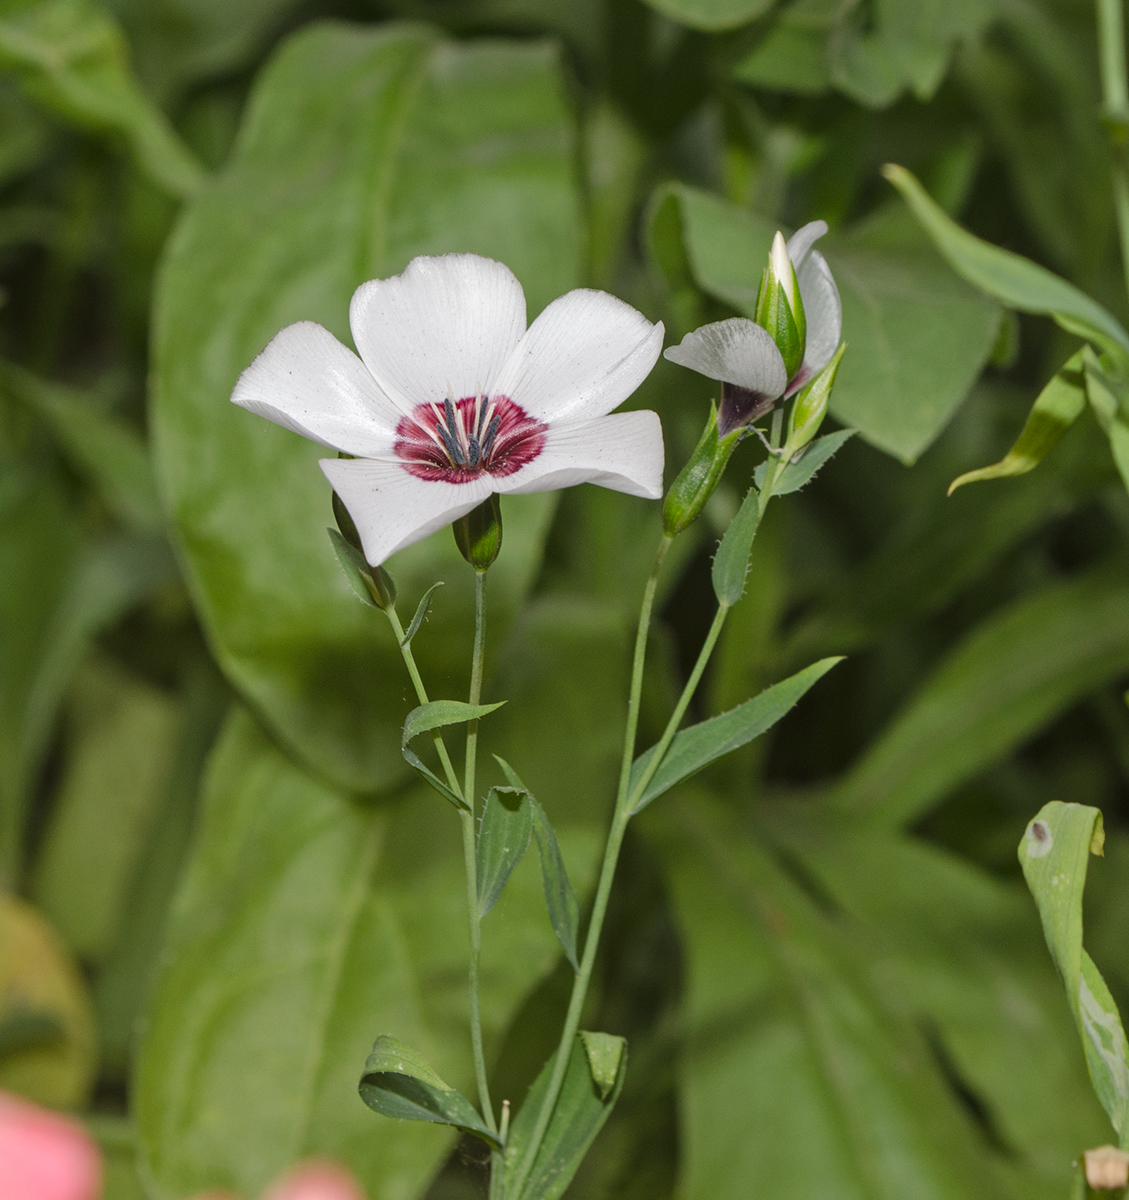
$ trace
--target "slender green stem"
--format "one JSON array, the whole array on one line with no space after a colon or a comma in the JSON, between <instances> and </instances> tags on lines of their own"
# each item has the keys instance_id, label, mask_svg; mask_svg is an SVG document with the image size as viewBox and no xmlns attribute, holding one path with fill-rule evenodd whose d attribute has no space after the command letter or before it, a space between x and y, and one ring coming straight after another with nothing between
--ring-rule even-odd
<instances>
[{"instance_id":1,"label":"slender green stem","mask_svg":"<svg viewBox=\"0 0 1129 1200\"><path fill-rule=\"evenodd\" d=\"M468 973L471 1040L478 1093L483 1116L491 1132L496 1132L497 1128L490 1096L484 1051L479 999L480 979L481 921L478 907L475 820L475 786L478 721L473 720L467 723L467 734L463 796L470 809L460 812L462 824L470 951ZM469 699L470 705L479 705L481 697L485 636L485 571L476 571L475 612L475 631Z\"/></svg>"},{"instance_id":2,"label":"slender green stem","mask_svg":"<svg viewBox=\"0 0 1129 1200\"><path fill-rule=\"evenodd\" d=\"M1103 105L1111 128L1112 172L1116 218L1118 226L1126 284L1129 290L1129 160L1127 156L1125 123L1129 116L1129 78L1126 66L1125 35L1122 0L1096 0L1097 23Z\"/></svg>"},{"instance_id":3,"label":"slender green stem","mask_svg":"<svg viewBox=\"0 0 1129 1200\"><path fill-rule=\"evenodd\" d=\"M394 605L389 605L384 611L396 637L402 656L420 703L425 704L429 703L428 694L414 658L410 643L404 644L404 631ZM450 787L457 796L462 796L460 784L440 731L436 729L433 733L433 740Z\"/></svg>"},{"instance_id":4,"label":"slender green stem","mask_svg":"<svg viewBox=\"0 0 1129 1200\"><path fill-rule=\"evenodd\" d=\"M591 977L623 837L630 816L626 803L638 724L648 635L659 573L672 541L665 534L660 542L644 591L636 635L620 776L613 816L585 940L584 953L575 979L550 1081L525 1153L507 1200L519 1200L560 1093Z\"/></svg>"}]
</instances>

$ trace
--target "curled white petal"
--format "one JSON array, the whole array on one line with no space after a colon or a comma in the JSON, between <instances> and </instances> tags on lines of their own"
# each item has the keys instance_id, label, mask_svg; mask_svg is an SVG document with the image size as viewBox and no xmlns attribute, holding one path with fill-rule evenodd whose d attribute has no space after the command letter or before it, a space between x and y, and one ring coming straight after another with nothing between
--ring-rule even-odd
<instances>
[{"instance_id":1,"label":"curled white petal","mask_svg":"<svg viewBox=\"0 0 1129 1200\"><path fill-rule=\"evenodd\" d=\"M814 243L828 232L829 227L826 221L816 220L806 224L796 231L787 242L787 252L795 270L799 271Z\"/></svg>"},{"instance_id":2,"label":"curled white petal","mask_svg":"<svg viewBox=\"0 0 1129 1200\"><path fill-rule=\"evenodd\" d=\"M780 396L787 383L787 373L783 359L773 339L761 326L745 318L732 318L704 326L686 335L678 346L668 348L664 353L667 359L714 379L735 384L768 397Z\"/></svg>"},{"instance_id":3,"label":"curled white petal","mask_svg":"<svg viewBox=\"0 0 1129 1200\"><path fill-rule=\"evenodd\" d=\"M348 510L356 525L367 561L376 567L394 553L420 540L463 516L480 503L494 490L489 477L484 474L466 483L454 484L419 479L398 462L379 462L363 459L350 460L326 459L320 461L321 468Z\"/></svg>"},{"instance_id":4,"label":"curled white petal","mask_svg":"<svg viewBox=\"0 0 1129 1200\"><path fill-rule=\"evenodd\" d=\"M535 460L511 476L495 480L496 491L517 494L559 489L587 482L632 495L652 499L661 498L664 453L661 423L657 414L649 411L632 411L576 422L567 422L550 427L544 448Z\"/></svg>"},{"instance_id":5,"label":"curled white petal","mask_svg":"<svg viewBox=\"0 0 1129 1200\"><path fill-rule=\"evenodd\" d=\"M406 412L419 403L440 403L486 392L526 329L525 299L520 283L506 265L472 253L415 257L401 275L360 285L350 305L350 326L361 358L384 391Z\"/></svg>"},{"instance_id":6,"label":"curled white petal","mask_svg":"<svg viewBox=\"0 0 1129 1200\"><path fill-rule=\"evenodd\" d=\"M534 321L493 383L494 393L507 396L542 421L577 420L603 416L627 399L650 373L662 347L663 325L654 325L631 306L605 292L579 288L553 301Z\"/></svg>"},{"instance_id":7,"label":"curled white petal","mask_svg":"<svg viewBox=\"0 0 1129 1200\"><path fill-rule=\"evenodd\" d=\"M325 446L359 456L381 456L391 451L398 414L359 358L319 324L306 321L289 326L276 335L238 379L231 398L234 403Z\"/></svg>"},{"instance_id":8,"label":"curled white petal","mask_svg":"<svg viewBox=\"0 0 1129 1200\"><path fill-rule=\"evenodd\" d=\"M807 322L807 332L803 368L809 378L826 366L839 346L842 329L842 308L838 289L826 260L818 251L811 250L804 261L797 274Z\"/></svg>"}]
</instances>

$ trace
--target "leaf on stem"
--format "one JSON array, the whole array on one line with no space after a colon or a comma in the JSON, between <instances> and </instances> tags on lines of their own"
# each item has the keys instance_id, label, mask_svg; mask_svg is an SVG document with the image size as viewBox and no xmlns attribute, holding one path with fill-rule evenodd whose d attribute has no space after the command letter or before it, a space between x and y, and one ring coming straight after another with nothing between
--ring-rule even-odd
<instances>
[{"instance_id":1,"label":"leaf on stem","mask_svg":"<svg viewBox=\"0 0 1129 1200\"><path fill-rule=\"evenodd\" d=\"M1100 809L1055 801L1044 806L1028 826L1018 850L1020 864L1039 911L1047 944L1066 988L1067 999L1083 1044L1087 1065L1096 1094L1119 1135L1129 1131L1129 1051L1119 1012L1103 979L1083 945L1083 895L1090 854L1103 854L1104 832Z\"/></svg>"},{"instance_id":2,"label":"leaf on stem","mask_svg":"<svg viewBox=\"0 0 1129 1200\"><path fill-rule=\"evenodd\" d=\"M1129 426L1126 422L1126 400L1124 385L1120 386L1111 379L1090 347L1084 347L1082 353L1085 374L1086 392L1092 408L1099 423L1109 440L1112 455L1125 486L1129 490Z\"/></svg>"},{"instance_id":3,"label":"leaf on stem","mask_svg":"<svg viewBox=\"0 0 1129 1200\"><path fill-rule=\"evenodd\" d=\"M714 558L711 575L714 591L720 605L730 607L739 601L744 591L751 548L759 523L759 497L756 489L751 487L737 514L724 535Z\"/></svg>"},{"instance_id":4,"label":"leaf on stem","mask_svg":"<svg viewBox=\"0 0 1129 1200\"><path fill-rule=\"evenodd\" d=\"M528 793L522 788L512 787L500 788L494 787L488 795L477 837L478 918L484 917L493 909L512 873L526 852L532 833L532 803Z\"/></svg>"},{"instance_id":5,"label":"leaf on stem","mask_svg":"<svg viewBox=\"0 0 1129 1200\"><path fill-rule=\"evenodd\" d=\"M367 1060L359 1088L361 1098L368 1107L388 1117L445 1124L473 1134L488 1142L494 1149L501 1149L498 1140L483 1123L479 1114L469 1100L442 1080L422 1055L390 1036L382 1035L377 1039Z\"/></svg>"},{"instance_id":6,"label":"leaf on stem","mask_svg":"<svg viewBox=\"0 0 1129 1200\"><path fill-rule=\"evenodd\" d=\"M799 491L811 481L817 473L857 431L853 429L843 429L816 439L801 453L798 459L787 465L774 486L773 494L779 496ZM754 481L758 489L762 488L767 474L768 459L757 467L754 476Z\"/></svg>"},{"instance_id":7,"label":"leaf on stem","mask_svg":"<svg viewBox=\"0 0 1129 1200\"><path fill-rule=\"evenodd\" d=\"M739 748L764 733L788 713L809 689L843 658L839 656L822 659L730 711L690 727L677 734L657 770L632 808L633 815L674 786L731 751ZM632 768L629 796L634 796L635 790L650 766L655 751L653 747L636 759Z\"/></svg>"},{"instance_id":8,"label":"leaf on stem","mask_svg":"<svg viewBox=\"0 0 1129 1200\"><path fill-rule=\"evenodd\" d=\"M460 810L469 811L467 803L432 772L410 748L409 742L418 735L451 725L461 724L478 719L500 708L505 701L487 705L473 705L459 701L431 701L412 710L405 721L402 732L401 749L405 760L441 795Z\"/></svg>"},{"instance_id":9,"label":"leaf on stem","mask_svg":"<svg viewBox=\"0 0 1129 1200\"><path fill-rule=\"evenodd\" d=\"M432 595L439 587L443 586L443 581L438 581L430 586L421 598L411 621L400 643L403 648L409 645L429 613Z\"/></svg>"},{"instance_id":10,"label":"leaf on stem","mask_svg":"<svg viewBox=\"0 0 1129 1200\"><path fill-rule=\"evenodd\" d=\"M1073 285L1043 267L1019 255L990 244L963 229L940 208L911 173L898 165L887 164L882 173L900 192L925 232L956 272L973 285L1013 309L1052 316L1060 326L1112 353L1123 363L1129 362L1129 336L1119 322L1101 305Z\"/></svg>"},{"instance_id":11,"label":"leaf on stem","mask_svg":"<svg viewBox=\"0 0 1129 1200\"><path fill-rule=\"evenodd\" d=\"M528 790L512 767L499 756L495 756L512 787L529 796L532 820L532 831L538 846L546 902L552 928L574 971L580 970L577 949L579 921L579 903L569 878L553 827L543 808Z\"/></svg>"},{"instance_id":12,"label":"leaf on stem","mask_svg":"<svg viewBox=\"0 0 1129 1200\"><path fill-rule=\"evenodd\" d=\"M344 538L339 531L331 527L326 528L335 554L354 594L366 605L376 608L380 607L372 591L372 587L367 565L361 552Z\"/></svg>"},{"instance_id":13,"label":"leaf on stem","mask_svg":"<svg viewBox=\"0 0 1129 1200\"><path fill-rule=\"evenodd\" d=\"M1084 351L1077 351L1051 379L1037 397L1019 436L1004 458L997 463L962 474L949 485L948 495L967 483L1020 475L1034 469L1058 442L1084 409L1086 401L1084 366Z\"/></svg>"},{"instance_id":14,"label":"leaf on stem","mask_svg":"<svg viewBox=\"0 0 1129 1200\"><path fill-rule=\"evenodd\" d=\"M574 1042L560 1093L521 1193L512 1192L518 1170L524 1160L555 1061L555 1054L545 1065L530 1090L509 1132L504 1159L504 1193L508 1200L555 1200L563 1194L588 1150L606 1120L622 1089L626 1065L626 1040L611 1035L580 1032ZM589 1045L596 1047L600 1074L598 1078ZM605 1087L608 1072L612 1072L610 1086Z\"/></svg>"}]
</instances>

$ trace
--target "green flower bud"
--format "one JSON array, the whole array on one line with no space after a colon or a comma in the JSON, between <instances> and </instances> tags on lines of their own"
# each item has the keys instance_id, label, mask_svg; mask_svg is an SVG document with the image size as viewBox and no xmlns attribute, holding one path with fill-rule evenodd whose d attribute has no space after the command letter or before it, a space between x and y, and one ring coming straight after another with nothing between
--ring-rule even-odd
<instances>
[{"instance_id":1,"label":"green flower bud","mask_svg":"<svg viewBox=\"0 0 1129 1200\"><path fill-rule=\"evenodd\" d=\"M663 505L663 529L667 537L673 537L684 530L696 520L716 487L735 447L740 439L740 430L723 437L719 436L716 406L712 405L709 419L697 446L669 490Z\"/></svg>"},{"instance_id":2,"label":"green flower bud","mask_svg":"<svg viewBox=\"0 0 1129 1200\"><path fill-rule=\"evenodd\" d=\"M395 583L382 566L372 567L366 562L358 532L351 516L335 491L333 497L333 512L340 535L339 541L333 531L329 531L339 561L356 595L365 602L384 610L394 605L396 598Z\"/></svg>"},{"instance_id":3,"label":"green flower bud","mask_svg":"<svg viewBox=\"0 0 1129 1200\"><path fill-rule=\"evenodd\" d=\"M846 343L840 345L833 358L797 396L792 407L785 452L789 458L810 443L818 431L824 419L840 362L846 347Z\"/></svg>"},{"instance_id":4,"label":"green flower bud","mask_svg":"<svg viewBox=\"0 0 1129 1200\"><path fill-rule=\"evenodd\" d=\"M775 237L767 266L762 276L754 318L772 337L784 360L788 378L792 378L803 362L806 340L806 318L798 284L782 233L778 231Z\"/></svg>"},{"instance_id":5,"label":"green flower bud","mask_svg":"<svg viewBox=\"0 0 1129 1200\"><path fill-rule=\"evenodd\" d=\"M498 494L492 494L489 498L466 515L453 522L453 531L456 543L464 558L477 571L485 571L492 565L501 549L503 533L499 499Z\"/></svg>"}]
</instances>

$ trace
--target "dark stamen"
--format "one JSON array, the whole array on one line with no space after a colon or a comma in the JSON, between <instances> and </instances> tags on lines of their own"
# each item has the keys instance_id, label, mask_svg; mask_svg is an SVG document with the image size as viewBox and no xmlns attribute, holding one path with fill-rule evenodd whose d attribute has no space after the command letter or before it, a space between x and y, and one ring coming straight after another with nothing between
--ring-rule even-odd
<instances>
[{"instance_id":1,"label":"dark stamen","mask_svg":"<svg viewBox=\"0 0 1129 1200\"><path fill-rule=\"evenodd\" d=\"M485 436L482 440L482 446L481 453L483 458L488 458L492 452L494 443L501 421L501 415L495 415L490 422Z\"/></svg>"},{"instance_id":2,"label":"dark stamen","mask_svg":"<svg viewBox=\"0 0 1129 1200\"><path fill-rule=\"evenodd\" d=\"M472 436L469 440L469 464L472 468L478 466L481 458L480 445L477 437Z\"/></svg>"}]
</instances>

